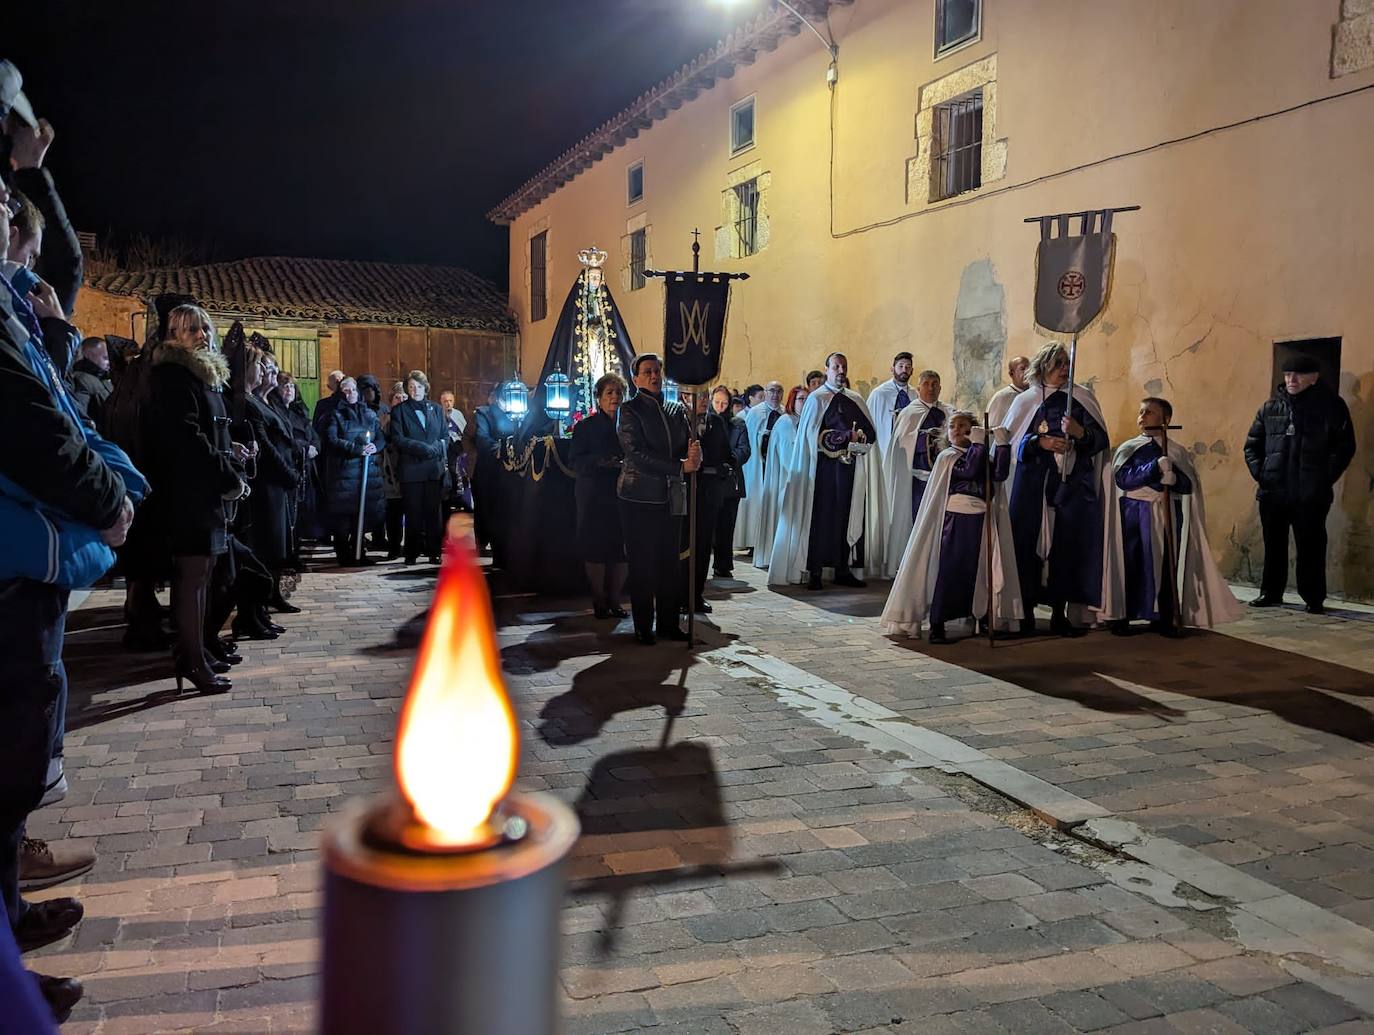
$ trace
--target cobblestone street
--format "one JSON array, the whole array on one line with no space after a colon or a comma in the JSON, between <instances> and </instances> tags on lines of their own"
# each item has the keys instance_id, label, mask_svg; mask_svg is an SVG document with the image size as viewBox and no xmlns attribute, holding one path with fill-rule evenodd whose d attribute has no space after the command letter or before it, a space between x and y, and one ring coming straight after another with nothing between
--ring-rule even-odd
<instances>
[{"instance_id":1,"label":"cobblestone street","mask_svg":"<svg viewBox=\"0 0 1374 1035\"><path fill-rule=\"evenodd\" d=\"M744 564L737 581L716 584L705 644L693 654L667 643L648 650L572 603L496 592L504 662L525 735L519 786L551 791L579 809L584 831L570 864L561 973L570 1034L648 1030L679 1035L1110 1031L1126 1033L1374 1031L1374 813L1369 796L1374 768L1374 624L1366 612L1257 612L1229 629L1170 644L1151 636L925 646L877 635L885 584L856 592L774 593ZM345 799L389 786L393 727L414 654L395 633L428 604L434 570L393 565L306 575L281 640L248 644L227 698L174 694L167 663L118 650L119 595L98 592L72 616L67 655L73 684L66 800L34 816L31 835L88 840L99 859L87 878L35 896L78 895L87 912L75 935L26 959L35 970L81 977L88 992L64 1032L309 1031L315 1014L320 827Z\"/></svg>"}]
</instances>

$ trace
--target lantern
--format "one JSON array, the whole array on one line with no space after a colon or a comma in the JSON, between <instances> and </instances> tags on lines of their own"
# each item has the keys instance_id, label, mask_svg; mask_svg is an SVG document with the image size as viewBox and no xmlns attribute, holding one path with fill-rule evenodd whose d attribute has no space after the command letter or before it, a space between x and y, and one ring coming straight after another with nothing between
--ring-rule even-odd
<instances>
[{"instance_id":1,"label":"lantern","mask_svg":"<svg viewBox=\"0 0 1374 1035\"><path fill-rule=\"evenodd\" d=\"M560 430L571 413L571 383L567 375L556 368L544 380L545 398L545 410L547 417L558 423Z\"/></svg>"},{"instance_id":2,"label":"lantern","mask_svg":"<svg viewBox=\"0 0 1374 1035\"><path fill-rule=\"evenodd\" d=\"M663 382L663 399L665 404L676 403L680 402L680 393L678 383L674 380L666 377Z\"/></svg>"},{"instance_id":3,"label":"lantern","mask_svg":"<svg viewBox=\"0 0 1374 1035\"><path fill-rule=\"evenodd\" d=\"M518 380L513 379L506 382L501 386L498 397L498 404L503 412L517 425L523 421L528 411L529 390L523 383Z\"/></svg>"}]
</instances>

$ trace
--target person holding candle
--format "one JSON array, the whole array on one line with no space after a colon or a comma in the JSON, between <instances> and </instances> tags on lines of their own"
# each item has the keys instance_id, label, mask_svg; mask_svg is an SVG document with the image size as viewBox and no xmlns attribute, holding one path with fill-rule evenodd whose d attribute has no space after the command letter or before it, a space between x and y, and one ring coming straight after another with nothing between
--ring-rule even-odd
<instances>
[{"instance_id":1,"label":"person holding candle","mask_svg":"<svg viewBox=\"0 0 1374 1035\"><path fill-rule=\"evenodd\" d=\"M628 614L621 605L621 592L625 582L627 569L616 487L624 459L617 433L617 418L627 387L625 382L618 374L608 373L599 378L593 387L597 410L574 426L569 460L575 472L576 540L591 587L594 613L597 618L625 618Z\"/></svg>"},{"instance_id":2,"label":"person holding candle","mask_svg":"<svg viewBox=\"0 0 1374 1035\"><path fill-rule=\"evenodd\" d=\"M336 559L341 566L359 558L358 522L361 503L364 528L373 526L384 519L384 496L382 476L376 454L386 443L376 412L360 400L357 381L348 376L340 385L342 400L331 415L325 432L328 466L328 513L333 523ZM361 563L370 563L363 553Z\"/></svg>"}]
</instances>

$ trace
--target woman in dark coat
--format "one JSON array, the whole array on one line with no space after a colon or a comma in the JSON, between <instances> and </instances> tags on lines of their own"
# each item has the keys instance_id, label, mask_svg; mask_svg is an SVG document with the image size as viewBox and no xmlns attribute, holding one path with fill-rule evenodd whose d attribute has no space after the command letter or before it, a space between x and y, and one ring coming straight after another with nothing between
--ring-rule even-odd
<instances>
[{"instance_id":1,"label":"woman in dark coat","mask_svg":"<svg viewBox=\"0 0 1374 1035\"><path fill-rule=\"evenodd\" d=\"M390 412L389 441L396 454L396 470L401 489L405 516L405 563L414 563L422 551L432 563L439 563L443 534L442 489L448 446L447 428L444 415L438 404L426 398L429 386L426 375L422 371L414 370L409 373L406 383L407 399Z\"/></svg>"},{"instance_id":2,"label":"woman in dark coat","mask_svg":"<svg viewBox=\"0 0 1374 1035\"><path fill-rule=\"evenodd\" d=\"M577 476L575 486L577 547L584 563L592 590L595 616L599 618L623 618L628 614L619 604L627 570L617 497L617 481L622 467L623 455L617 434L617 414L626 390L626 382L616 374L605 374L594 385L598 411L577 423L573 431L570 459Z\"/></svg>"},{"instance_id":3,"label":"woman in dark coat","mask_svg":"<svg viewBox=\"0 0 1374 1035\"><path fill-rule=\"evenodd\" d=\"M257 386L246 398L245 417L257 446L257 476L252 485L253 535L251 546L256 556L273 574L273 590L267 606L281 613L296 613L300 610L284 600L280 592L280 574L291 553L294 498L300 479L299 466L289 425L267 399L277 386L277 366L272 356L250 345L248 362L258 362L261 372Z\"/></svg>"},{"instance_id":4,"label":"woman in dark coat","mask_svg":"<svg viewBox=\"0 0 1374 1035\"><path fill-rule=\"evenodd\" d=\"M386 444L376 412L360 401L357 383L351 376L340 384L342 399L325 426L327 472L327 512L333 526L335 551L339 564L343 565L360 556L357 529L360 498L365 492L364 527L372 527L384 519L384 492L378 450ZM362 563L369 563L363 554Z\"/></svg>"},{"instance_id":5,"label":"woman in dark coat","mask_svg":"<svg viewBox=\"0 0 1374 1035\"><path fill-rule=\"evenodd\" d=\"M281 403L278 412L282 414L290 427L301 477L296 492L290 567L303 571L304 565L300 555L301 538L315 538L318 487L315 462L319 454L320 438L313 425L310 413L298 392L298 387L290 374L284 372L279 375L279 382L275 399Z\"/></svg>"},{"instance_id":6,"label":"woman in dark coat","mask_svg":"<svg viewBox=\"0 0 1374 1035\"><path fill-rule=\"evenodd\" d=\"M149 512L139 517L159 522L173 559L172 604L177 626L176 670L179 689L184 677L202 693L225 692L231 685L211 671L204 640L207 586L216 558L228 549L225 502L240 499L249 491L236 463L228 432L228 418L222 392L229 379L228 363L212 346L213 326L203 308L183 304L169 313L166 339L157 352L150 375L150 397L141 414L147 473L154 490L149 496Z\"/></svg>"}]
</instances>

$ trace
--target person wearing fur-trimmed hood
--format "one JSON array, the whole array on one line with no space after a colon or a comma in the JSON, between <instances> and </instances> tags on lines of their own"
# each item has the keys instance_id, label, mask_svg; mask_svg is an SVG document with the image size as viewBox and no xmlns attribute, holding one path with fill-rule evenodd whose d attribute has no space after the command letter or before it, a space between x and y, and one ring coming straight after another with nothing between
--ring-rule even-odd
<instances>
[{"instance_id":1,"label":"person wearing fur-trimmed hood","mask_svg":"<svg viewBox=\"0 0 1374 1035\"><path fill-rule=\"evenodd\" d=\"M1205 629L1240 617L1240 607L1217 568L1206 537L1203 497L1198 474L1186 446L1171 439L1165 454L1165 427L1173 419L1172 405L1166 400L1150 396L1141 402L1137 423L1143 432L1119 446L1112 459L1114 502L1106 546L1107 572L1101 617L1113 623L1113 632L1127 633L1130 620L1148 620L1156 630L1169 635L1175 630L1175 604L1181 604L1182 624ZM1174 588L1170 590L1166 562L1171 553L1176 560ZM1166 490L1175 511L1171 518L1166 507Z\"/></svg>"},{"instance_id":2,"label":"person wearing fur-trimmed hood","mask_svg":"<svg viewBox=\"0 0 1374 1035\"><path fill-rule=\"evenodd\" d=\"M1011 532L1005 505L998 506L996 489L991 507L987 498L988 464L992 463L991 480L996 485L1006 480L1010 467L1009 433L1003 428L994 429L991 450L986 442L987 430L977 427L972 413L953 410L948 423L949 442L936 459L879 623L883 634L919 637L925 620L930 622L930 643L946 643L945 622L971 618L994 623L1004 630L1012 629L1023 616ZM988 538L984 526L990 509L994 526L991 538L992 608L988 596Z\"/></svg>"}]
</instances>

